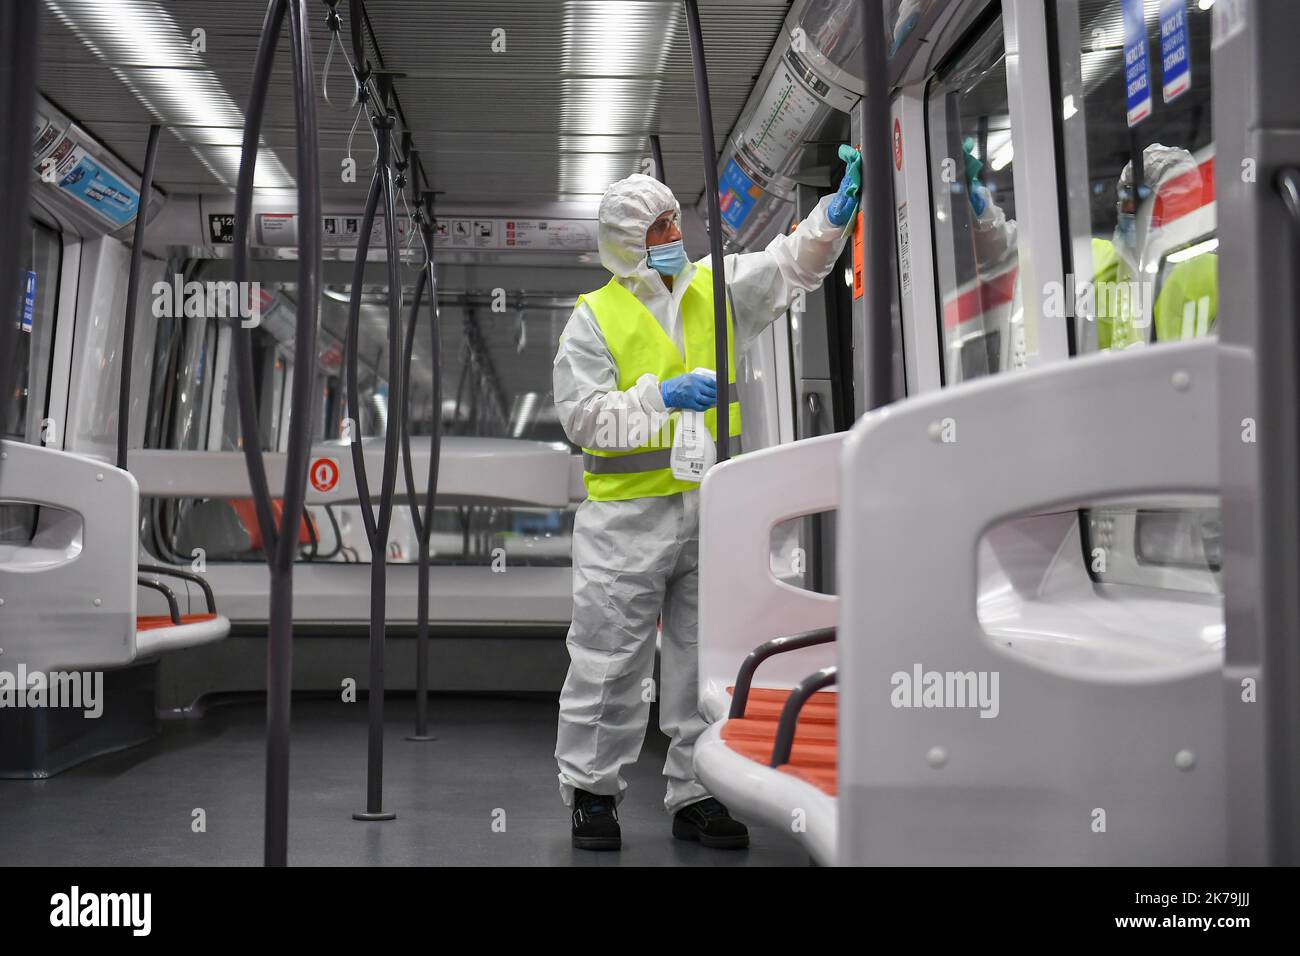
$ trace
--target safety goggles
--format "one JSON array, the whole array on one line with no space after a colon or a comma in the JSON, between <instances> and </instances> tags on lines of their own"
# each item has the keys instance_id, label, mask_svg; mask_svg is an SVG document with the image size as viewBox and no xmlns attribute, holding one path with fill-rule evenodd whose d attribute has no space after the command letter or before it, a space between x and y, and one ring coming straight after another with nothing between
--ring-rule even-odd
<instances>
[{"instance_id":1,"label":"safety goggles","mask_svg":"<svg viewBox=\"0 0 1300 956\"><path fill-rule=\"evenodd\" d=\"M666 214L657 219L648 227L646 235L647 245L654 245L666 240L674 228L680 230L680 216L674 211L670 214Z\"/></svg>"}]
</instances>

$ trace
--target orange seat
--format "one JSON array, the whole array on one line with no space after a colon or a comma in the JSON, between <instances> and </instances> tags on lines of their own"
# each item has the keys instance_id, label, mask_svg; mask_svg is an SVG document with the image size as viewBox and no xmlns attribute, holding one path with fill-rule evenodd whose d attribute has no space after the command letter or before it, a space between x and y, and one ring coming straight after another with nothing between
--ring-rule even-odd
<instances>
[{"instance_id":1,"label":"orange seat","mask_svg":"<svg viewBox=\"0 0 1300 956\"><path fill-rule=\"evenodd\" d=\"M145 615L137 617L137 632L152 630L160 628L175 626L170 615ZM181 615L181 625L199 623L215 619L217 615L212 613Z\"/></svg>"},{"instance_id":2,"label":"orange seat","mask_svg":"<svg viewBox=\"0 0 1300 956\"><path fill-rule=\"evenodd\" d=\"M813 695L801 710L789 763L778 768L834 797L837 792L837 693L829 691L820 691ZM791 691L772 688L751 688L744 718L728 720L722 727L721 736L729 748L741 755L765 765L770 763L781 711Z\"/></svg>"},{"instance_id":3,"label":"orange seat","mask_svg":"<svg viewBox=\"0 0 1300 956\"><path fill-rule=\"evenodd\" d=\"M228 499L250 541L249 550L262 550L263 542L259 523L257 518L255 501L249 499ZM298 545L311 545L314 532L318 533L314 520L310 513L304 510L299 529ZM278 528L283 514L283 499L276 498L271 501L273 517Z\"/></svg>"},{"instance_id":4,"label":"orange seat","mask_svg":"<svg viewBox=\"0 0 1300 956\"><path fill-rule=\"evenodd\" d=\"M745 718L778 720L791 691L777 688L751 688L746 705ZM800 713L800 723L807 721L817 723L832 724L836 722L837 697L834 692L822 691L816 693L806 702ZM728 687L728 693L734 693L734 687Z\"/></svg>"}]
</instances>

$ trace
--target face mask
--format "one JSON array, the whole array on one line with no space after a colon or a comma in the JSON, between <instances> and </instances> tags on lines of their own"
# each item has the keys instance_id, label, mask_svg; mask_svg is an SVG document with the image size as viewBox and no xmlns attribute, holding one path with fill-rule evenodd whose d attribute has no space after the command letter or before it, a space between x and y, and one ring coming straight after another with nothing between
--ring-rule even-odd
<instances>
[{"instance_id":1,"label":"face mask","mask_svg":"<svg viewBox=\"0 0 1300 956\"><path fill-rule=\"evenodd\" d=\"M1136 216L1132 213L1126 213L1120 212L1116 228L1116 235L1118 239L1127 245L1132 246L1136 244Z\"/></svg>"},{"instance_id":2,"label":"face mask","mask_svg":"<svg viewBox=\"0 0 1300 956\"><path fill-rule=\"evenodd\" d=\"M669 242L650 247L647 254L647 262L649 266L661 274L667 276L674 276L680 273L686 266L687 260L682 239Z\"/></svg>"}]
</instances>

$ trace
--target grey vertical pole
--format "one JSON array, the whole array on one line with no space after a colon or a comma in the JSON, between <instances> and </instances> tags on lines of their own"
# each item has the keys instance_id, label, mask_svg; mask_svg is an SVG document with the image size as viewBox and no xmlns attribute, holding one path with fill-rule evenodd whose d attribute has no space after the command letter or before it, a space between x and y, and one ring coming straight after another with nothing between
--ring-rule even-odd
<instances>
[{"instance_id":1,"label":"grey vertical pole","mask_svg":"<svg viewBox=\"0 0 1300 956\"><path fill-rule=\"evenodd\" d=\"M418 549L416 664L416 719L414 733L405 738L410 741L427 742L438 739L428 731L428 686L429 580L431 557L431 534L436 504L436 492L440 455L442 402L441 355L434 256L434 193L427 190L423 195L420 208L420 226L428 254L414 293L406 339L403 429L403 449L405 464L405 478L412 520L417 535ZM431 340L431 382L433 417L430 439L429 471L422 517L416 494L410 450L409 417L411 363L421 301L426 284L429 290L429 316Z\"/></svg>"},{"instance_id":2,"label":"grey vertical pole","mask_svg":"<svg viewBox=\"0 0 1300 956\"><path fill-rule=\"evenodd\" d=\"M295 368L281 522L278 528L273 516L254 403L250 331L239 322L233 331L242 445L269 569L269 610L267 664L267 730L264 861L267 866L283 866L287 863L292 645L293 627L293 574L299 530L305 505L305 489L310 453L317 353L321 242L318 146L310 33L302 0L270 0L256 57L245 123L236 196L233 256L235 280L243 290L249 274L248 236L252 217L252 200L260 132L275 50L287 11L291 22L298 195L299 251L297 278L299 296L294 345Z\"/></svg>"},{"instance_id":3,"label":"grey vertical pole","mask_svg":"<svg viewBox=\"0 0 1300 956\"><path fill-rule=\"evenodd\" d=\"M1300 75L1293 39L1300 34L1300 7L1289 0L1257 0L1216 7L1213 59L1220 300L1219 453L1222 476L1223 568L1226 634L1224 696L1228 761L1225 776L1230 864L1300 864L1300 314L1300 225L1286 202L1288 170L1300 167L1300 108L1295 97Z\"/></svg>"},{"instance_id":4,"label":"grey vertical pole","mask_svg":"<svg viewBox=\"0 0 1300 956\"><path fill-rule=\"evenodd\" d=\"M650 137L652 156L655 168L655 177L662 183L667 184L666 173L663 158L660 138L658 134L651 134Z\"/></svg>"},{"instance_id":5,"label":"grey vertical pole","mask_svg":"<svg viewBox=\"0 0 1300 956\"><path fill-rule=\"evenodd\" d=\"M717 378L716 442L717 462L721 463L729 459L730 392L729 377L725 266L722 248L722 228L720 212L718 170L706 63L696 0L684 0L692 53L698 115L705 172L715 317L715 367Z\"/></svg>"},{"instance_id":6,"label":"grey vertical pole","mask_svg":"<svg viewBox=\"0 0 1300 956\"><path fill-rule=\"evenodd\" d=\"M374 177L384 206L386 248L389 294L388 351L389 414L386 426L379 506L370 529L371 572L369 655L367 782L366 809L352 813L354 819L364 821L391 821L397 814L382 809L382 791L384 732L387 548L397 474L402 393L401 285L395 219L394 184L390 163L389 134L394 122L391 100L391 76L379 74L380 93L374 119L380 148ZM368 499L361 498L363 514L371 507Z\"/></svg>"},{"instance_id":7,"label":"grey vertical pole","mask_svg":"<svg viewBox=\"0 0 1300 956\"><path fill-rule=\"evenodd\" d=\"M877 409L893 400L893 350L891 285L895 280L892 270L894 223L891 163L890 113L885 36L885 0L860 0L863 35L862 59L865 93L859 104L862 160L859 227L862 231L865 322L864 332L866 392L862 397L865 410Z\"/></svg>"},{"instance_id":8,"label":"grey vertical pole","mask_svg":"<svg viewBox=\"0 0 1300 956\"><path fill-rule=\"evenodd\" d=\"M142 264L146 215L151 198L157 149L161 126L154 122L149 129L134 229L127 285L120 370L116 467L127 471L130 416L130 400L136 311L139 283L139 275Z\"/></svg>"},{"instance_id":9,"label":"grey vertical pole","mask_svg":"<svg viewBox=\"0 0 1300 956\"><path fill-rule=\"evenodd\" d=\"M12 309L18 298L23 241L28 234L28 198L32 172L29 135L34 111L40 7L33 3L0 4L0 42L7 48L0 62L0 123L18 137L17 147L0 150L0 304L0 395L0 403L6 403L13 393L15 344L18 332Z\"/></svg>"}]
</instances>

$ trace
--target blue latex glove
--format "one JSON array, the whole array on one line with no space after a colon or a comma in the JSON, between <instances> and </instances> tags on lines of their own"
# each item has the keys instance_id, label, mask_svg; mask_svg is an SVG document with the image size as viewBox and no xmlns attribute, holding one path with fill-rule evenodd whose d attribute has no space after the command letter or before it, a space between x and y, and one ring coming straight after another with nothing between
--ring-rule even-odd
<instances>
[{"instance_id":1,"label":"blue latex glove","mask_svg":"<svg viewBox=\"0 0 1300 956\"><path fill-rule=\"evenodd\" d=\"M666 407L696 411L704 411L714 407L717 402L716 384L713 378L702 374L692 372L673 378L661 383L661 395Z\"/></svg>"},{"instance_id":2,"label":"blue latex glove","mask_svg":"<svg viewBox=\"0 0 1300 956\"><path fill-rule=\"evenodd\" d=\"M978 178L983 166L982 162L973 155L974 139L967 136L963 141L963 156L965 169L967 192L972 209L977 216L981 215L986 207L989 197L988 189Z\"/></svg>"},{"instance_id":3,"label":"blue latex glove","mask_svg":"<svg viewBox=\"0 0 1300 956\"><path fill-rule=\"evenodd\" d=\"M841 228L849 222L857 208L861 181L861 169L862 157L860 151L849 145L843 143L838 150L839 158L847 163L847 168L838 190L827 209L827 215L832 224Z\"/></svg>"},{"instance_id":4,"label":"blue latex glove","mask_svg":"<svg viewBox=\"0 0 1300 956\"><path fill-rule=\"evenodd\" d=\"M919 20L920 12L916 11L911 13L902 21L895 26L893 37L888 56L892 58L906 39Z\"/></svg>"}]
</instances>

